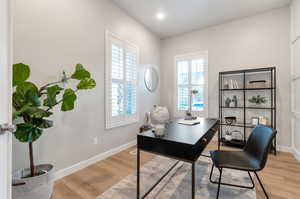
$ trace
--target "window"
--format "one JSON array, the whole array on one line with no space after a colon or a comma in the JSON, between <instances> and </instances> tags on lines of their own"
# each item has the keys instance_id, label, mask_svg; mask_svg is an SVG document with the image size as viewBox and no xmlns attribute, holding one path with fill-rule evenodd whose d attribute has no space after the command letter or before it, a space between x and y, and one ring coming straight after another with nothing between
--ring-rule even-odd
<instances>
[{"instance_id":1,"label":"window","mask_svg":"<svg viewBox=\"0 0 300 199\"><path fill-rule=\"evenodd\" d=\"M134 45L126 41L122 40L118 37L108 31L106 34L106 128L111 128L124 125L133 123L138 121L137 106L137 76L138 54L138 48Z\"/></svg>"},{"instance_id":2,"label":"window","mask_svg":"<svg viewBox=\"0 0 300 199\"><path fill-rule=\"evenodd\" d=\"M199 93L192 95L192 110L194 114L201 117L207 116L208 106L207 100L208 84L208 74L207 76L208 68L208 57L207 52L199 52L197 53L193 53L185 55L177 56L175 57L176 73L176 83L175 91L176 95L175 106L176 107L175 116L182 116L189 108L190 98L190 94L192 90L197 90Z\"/></svg>"}]
</instances>

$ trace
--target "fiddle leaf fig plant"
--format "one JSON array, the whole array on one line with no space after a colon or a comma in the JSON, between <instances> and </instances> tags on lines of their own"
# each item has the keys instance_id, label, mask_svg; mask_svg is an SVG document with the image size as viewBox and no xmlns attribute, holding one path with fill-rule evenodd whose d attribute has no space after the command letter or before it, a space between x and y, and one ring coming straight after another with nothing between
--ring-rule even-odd
<instances>
[{"instance_id":1,"label":"fiddle leaf fig plant","mask_svg":"<svg viewBox=\"0 0 300 199\"><path fill-rule=\"evenodd\" d=\"M95 80L91 78L91 74L80 64L75 65L75 71L69 77L64 71L60 80L46 84L46 85L39 87L32 82L28 81L30 74L30 68L28 65L21 63L13 64L13 86L14 90L12 99L13 103L13 115L12 113L13 120L16 120L16 130L13 134L20 142L29 143L29 153L31 176L39 175L35 171L32 143L41 137L45 129L53 127L54 123L49 118L53 113L53 107L60 106L60 111L70 111L74 109L77 97L76 93L82 90L86 90L95 88L96 84ZM72 80L78 82L76 88L64 88L67 83Z\"/></svg>"}]
</instances>

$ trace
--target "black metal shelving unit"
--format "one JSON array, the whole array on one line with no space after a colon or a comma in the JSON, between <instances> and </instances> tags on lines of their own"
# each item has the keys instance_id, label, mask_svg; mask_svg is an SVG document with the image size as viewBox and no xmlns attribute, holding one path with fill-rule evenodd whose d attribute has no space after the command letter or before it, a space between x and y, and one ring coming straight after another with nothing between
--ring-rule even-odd
<instances>
[{"instance_id":1,"label":"black metal shelving unit","mask_svg":"<svg viewBox=\"0 0 300 199\"><path fill-rule=\"evenodd\" d=\"M221 119L220 136L221 136L220 140L222 143L224 145L242 148L245 146L247 139L247 134L246 136L247 129L251 129L255 127L255 125L252 125L247 119L247 112L250 110L254 110L267 111L270 116L270 121L268 125L276 130L276 67L268 67L266 68L261 68L242 70L230 71L220 72L219 75L219 118ZM246 104L248 91L255 93L255 91L266 91L270 96L270 107L252 107ZM252 75L257 73L258 74L265 74L270 82L268 87L263 88L248 88L247 83L247 78ZM229 126L243 128L243 139L239 140L235 140L227 141L223 136L223 131L225 126ZM224 94L227 92L233 92L231 91L239 92L243 99L241 104L236 107L228 107L224 106ZM224 110L240 110L244 118L239 118L239 122L230 125L225 123L224 118ZM224 88L224 78L232 76L239 76L241 84L239 88ZM272 145L272 149L275 155L276 153L276 136Z\"/></svg>"}]
</instances>

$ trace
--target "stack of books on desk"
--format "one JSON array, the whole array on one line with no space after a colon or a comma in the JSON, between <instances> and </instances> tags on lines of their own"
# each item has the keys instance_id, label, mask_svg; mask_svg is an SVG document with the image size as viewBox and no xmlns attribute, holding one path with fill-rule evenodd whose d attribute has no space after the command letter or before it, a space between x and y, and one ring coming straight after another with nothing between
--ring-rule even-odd
<instances>
[{"instance_id":1,"label":"stack of books on desk","mask_svg":"<svg viewBox=\"0 0 300 199\"><path fill-rule=\"evenodd\" d=\"M194 125L200 124L200 118L198 118L194 120L188 120L182 119L178 120L178 124L187 125L191 126Z\"/></svg>"}]
</instances>

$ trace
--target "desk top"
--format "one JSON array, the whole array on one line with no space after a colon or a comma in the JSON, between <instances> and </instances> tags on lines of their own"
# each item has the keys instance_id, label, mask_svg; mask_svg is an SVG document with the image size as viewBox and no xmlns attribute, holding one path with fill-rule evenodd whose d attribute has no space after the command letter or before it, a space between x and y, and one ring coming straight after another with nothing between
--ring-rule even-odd
<instances>
[{"instance_id":1,"label":"desk top","mask_svg":"<svg viewBox=\"0 0 300 199\"><path fill-rule=\"evenodd\" d=\"M172 122L174 123L169 124L167 128L164 136L160 138L155 136L152 130L146 131L137 135L140 136L145 137L162 140L191 145L195 145L211 128L219 122L219 120L218 119L206 118L201 118L200 120L200 124L192 125L193 126L178 124L177 121Z\"/></svg>"}]
</instances>

